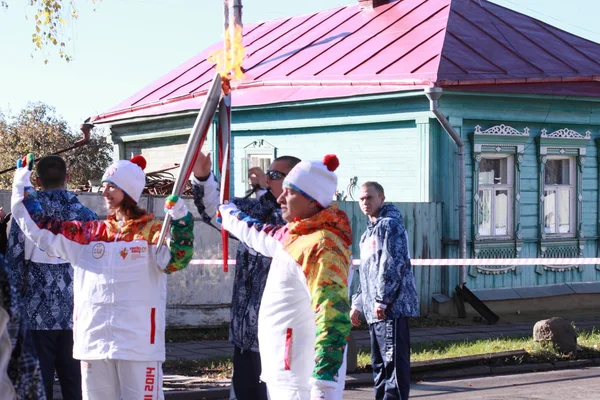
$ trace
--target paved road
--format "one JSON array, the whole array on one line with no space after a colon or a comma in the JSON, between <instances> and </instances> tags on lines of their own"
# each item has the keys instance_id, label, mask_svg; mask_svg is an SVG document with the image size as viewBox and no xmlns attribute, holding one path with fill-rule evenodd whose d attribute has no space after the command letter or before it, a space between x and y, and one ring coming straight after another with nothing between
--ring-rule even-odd
<instances>
[{"instance_id":1,"label":"paved road","mask_svg":"<svg viewBox=\"0 0 600 400\"><path fill-rule=\"evenodd\" d=\"M562 399L575 400L588 400L600 398L600 367L592 368L511 375L474 378L462 380L423 382L411 386L411 399L452 400L487 400L508 399L512 400L531 399L547 399L558 400ZM346 389L344 396L344 400L373 400L372 388Z\"/></svg>"}]
</instances>

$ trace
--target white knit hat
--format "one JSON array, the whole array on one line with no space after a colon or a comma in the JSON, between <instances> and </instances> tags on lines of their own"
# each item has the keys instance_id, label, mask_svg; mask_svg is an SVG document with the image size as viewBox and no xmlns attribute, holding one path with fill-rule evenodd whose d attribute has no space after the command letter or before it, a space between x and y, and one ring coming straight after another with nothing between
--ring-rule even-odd
<instances>
[{"instance_id":1,"label":"white knit hat","mask_svg":"<svg viewBox=\"0 0 600 400\"><path fill-rule=\"evenodd\" d=\"M136 155L130 160L119 160L111 165L106 171L102 178L102 182L109 182L122 190L137 203L140 198L146 183L146 178L143 171L146 166L146 161L144 157L140 155Z\"/></svg>"},{"instance_id":2,"label":"white knit hat","mask_svg":"<svg viewBox=\"0 0 600 400\"><path fill-rule=\"evenodd\" d=\"M326 208L330 206L333 200L337 187L337 176L334 172L339 165L339 161L336 155L330 154L325 156L322 161L302 161L295 166L286 177L284 181L284 186L287 186L301 193L306 197L319 203L322 207Z\"/></svg>"}]
</instances>

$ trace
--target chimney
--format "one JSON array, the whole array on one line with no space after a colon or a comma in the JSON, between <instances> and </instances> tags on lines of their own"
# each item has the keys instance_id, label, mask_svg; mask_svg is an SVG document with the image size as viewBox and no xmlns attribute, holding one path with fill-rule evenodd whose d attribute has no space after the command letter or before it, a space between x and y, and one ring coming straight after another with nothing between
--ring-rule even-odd
<instances>
[{"instance_id":1,"label":"chimney","mask_svg":"<svg viewBox=\"0 0 600 400\"><path fill-rule=\"evenodd\" d=\"M389 0L358 0L359 4L359 9L362 10L369 11L374 9L375 8L388 3L391 1Z\"/></svg>"}]
</instances>

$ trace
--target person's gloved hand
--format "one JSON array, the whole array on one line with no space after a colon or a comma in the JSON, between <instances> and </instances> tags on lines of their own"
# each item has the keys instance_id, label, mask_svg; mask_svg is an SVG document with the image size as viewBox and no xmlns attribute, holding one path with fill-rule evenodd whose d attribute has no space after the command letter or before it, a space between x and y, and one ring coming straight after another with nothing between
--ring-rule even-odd
<instances>
[{"instance_id":1,"label":"person's gloved hand","mask_svg":"<svg viewBox=\"0 0 600 400\"><path fill-rule=\"evenodd\" d=\"M17 160L17 169L14 176L13 183L13 187L17 188L22 188L27 186L31 186L31 176L34 164L34 157L33 153L29 153L24 157Z\"/></svg>"},{"instance_id":2,"label":"person's gloved hand","mask_svg":"<svg viewBox=\"0 0 600 400\"><path fill-rule=\"evenodd\" d=\"M223 215L228 215L230 214L236 216L240 214L240 212L234 203L226 201L225 203L220 205L217 214L217 222L221 224L224 229L229 230L230 226L229 220L226 218L222 218Z\"/></svg>"},{"instance_id":3,"label":"person's gloved hand","mask_svg":"<svg viewBox=\"0 0 600 400\"><path fill-rule=\"evenodd\" d=\"M178 220L184 217L188 214L188 210L186 204L182 199L175 195L171 195L166 198L164 211L170 215L173 220Z\"/></svg>"},{"instance_id":4,"label":"person's gloved hand","mask_svg":"<svg viewBox=\"0 0 600 400\"><path fill-rule=\"evenodd\" d=\"M313 385L311 389L311 395L310 400L341 400L342 398L341 394L341 390L337 388L329 386L320 387L320 386Z\"/></svg>"}]
</instances>

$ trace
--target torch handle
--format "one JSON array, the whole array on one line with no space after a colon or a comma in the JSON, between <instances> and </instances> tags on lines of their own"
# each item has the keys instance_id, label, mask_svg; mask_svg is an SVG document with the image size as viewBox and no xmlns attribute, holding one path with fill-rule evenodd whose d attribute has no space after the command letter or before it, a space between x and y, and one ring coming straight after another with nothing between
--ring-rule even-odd
<instances>
[{"instance_id":1,"label":"torch handle","mask_svg":"<svg viewBox=\"0 0 600 400\"><path fill-rule=\"evenodd\" d=\"M221 176L220 203L222 204L229 199L230 187L230 164L231 142L231 94L225 94L219 103L219 113L218 117L219 129L219 156ZM223 248L223 268L224 272L228 272L228 244L229 234L225 229L221 228L222 232Z\"/></svg>"}]
</instances>

